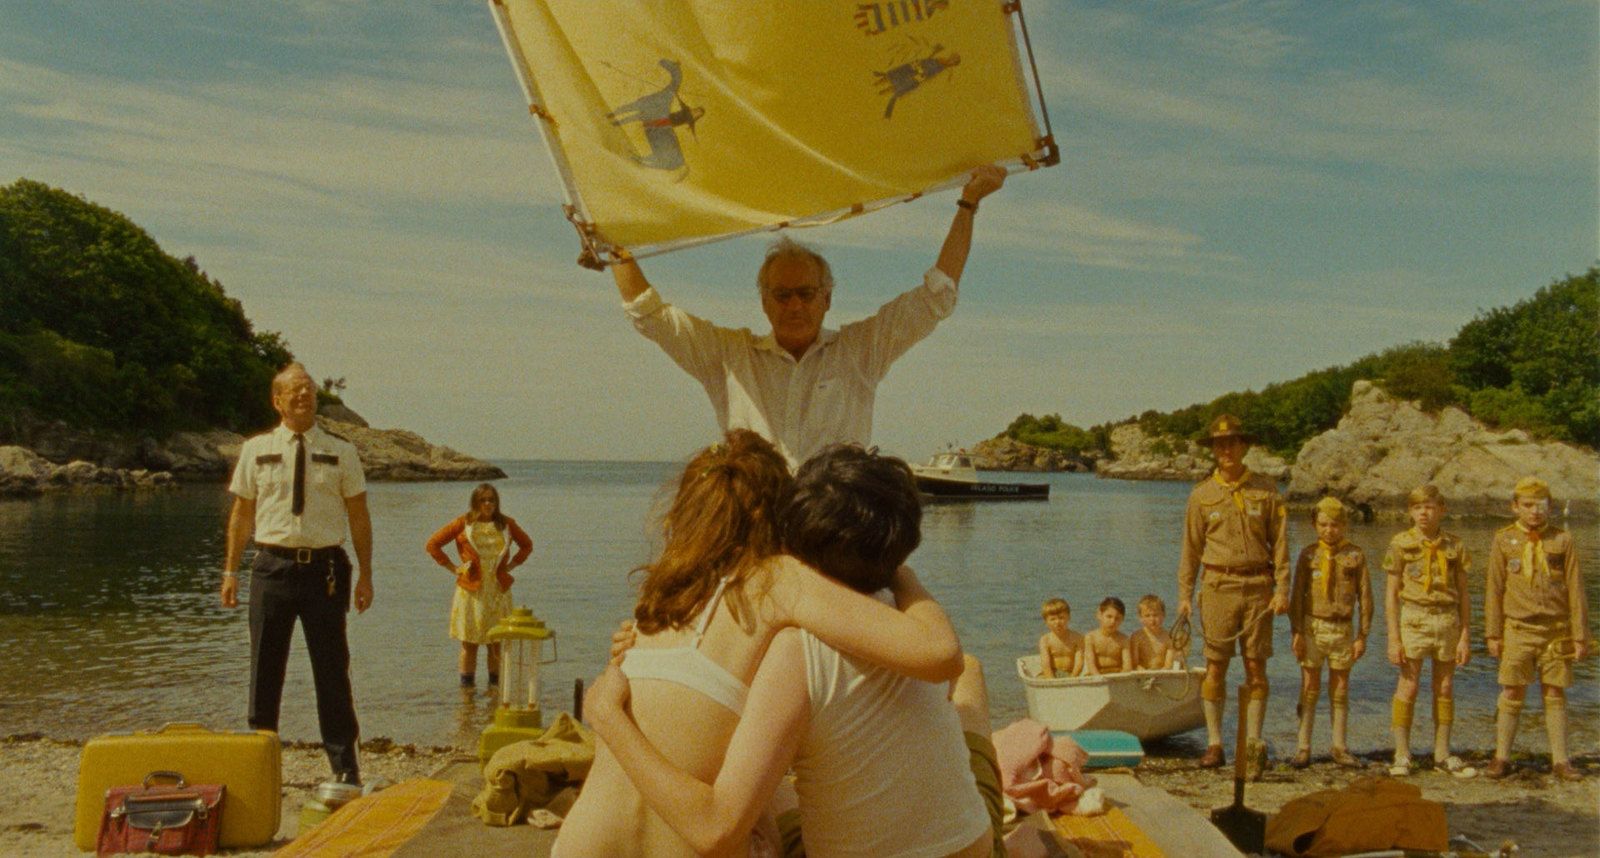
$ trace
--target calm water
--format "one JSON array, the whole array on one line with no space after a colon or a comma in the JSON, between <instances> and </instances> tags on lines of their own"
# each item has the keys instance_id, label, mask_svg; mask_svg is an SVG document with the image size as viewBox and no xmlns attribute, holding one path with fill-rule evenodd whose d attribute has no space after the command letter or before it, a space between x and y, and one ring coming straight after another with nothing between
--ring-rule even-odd
<instances>
[{"instance_id":1,"label":"calm water","mask_svg":"<svg viewBox=\"0 0 1600 858\"><path fill-rule=\"evenodd\" d=\"M216 597L228 496L220 484L145 495L56 495L37 500L0 502L0 735L38 731L63 739L188 719L216 727L243 727L248 662L246 610L223 610ZM1074 605L1074 629L1087 630L1099 599L1116 594L1130 604L1147 591L1174 601L1177 541L1188 485L1097 480L1090 475L1056 474L1049 502L940 505L926 511L924 542L911 563L954 618L965 645L987 665L997 726L1026 713L1013 658L1031 650L1043 629L1037 608L1046 597L1061 595ZM676 466L667 463L502 462L510 477L498 484L505 509L527 529L537 544L512 593L556 630L559 660L544 671L543 703L547 711L570 709L575 678L590 679L602 663L611 630L632 608L628 570L648 559L652 544L647 522ZM364 736L427 744L473 745L493 703L482 692L465 702L456 688L456 643L447 637L446 615L454 580L423 554L422 543L433 530L464 509L470 484L371 484L377 593L374 608L350 621L353 673ZM1351 745L1357 751L1388 747L1388 716L1395 671L1383 658L1381 598L1372 652L1353 669ZM1457 737L1460 746L1486 748L1492 745L1494 668L1477 638L1474 660L1457 676ZM1292 750L1298 669L1289 655L1287 622L1279 619L1267 732L1275 748ZM309 668L297 635L286 690L282 729L287 739L317 738ZM1595 659L1582 662L1571 698L1574 752L1594 750L1600 728ZM1475 612L1481 613L1482 564L1496 521L1450 523L1474 553ZM1577 528L1592 611L1600 607L1600 532L1589 523ZM1355 525L1350 535L1375 565L1395 524ZM1544 749L1544 734L1535 703L1519 737L1519 748ZM1412 742L1424 752L1431 742L1431 722L1422 714ZM1315 535L1299 520L1290 529L1294 550ZM1200 747L1202 731L1172 741L1180 750ZM1317 748L1328 740L1325 710L1317 726Z\"/></svg>"}]
</instances>

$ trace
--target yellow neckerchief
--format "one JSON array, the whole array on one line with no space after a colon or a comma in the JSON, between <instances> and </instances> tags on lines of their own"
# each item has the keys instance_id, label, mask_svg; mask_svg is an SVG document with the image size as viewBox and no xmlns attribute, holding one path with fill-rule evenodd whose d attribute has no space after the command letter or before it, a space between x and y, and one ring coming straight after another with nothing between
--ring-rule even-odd
<instances>
[{"instance_id":1,"label":"yellow neckerchief","mask_svg":"<svg viewBox=\"0 0 1600 858\"><path fill-rule=\"evenodd\" d=\"M1243 486L1250 475L1249 469L1245 468L1238 480L1230 483L1223 478L1219 469L1214 470L1213 475L1214 481L1225 490L1229 492L1237 509L1242 513L1245 509L1243 497Z\"/></svg>"},{"instance_id":2,"label":"yellow neckerchief","mask_svg":"<svg viewBox=\"0 0 1600 858\"><path fill-rule=\"evenodd\" d=\"M1422 533L1419 528L1413 528L1419 542L1425 549L1423 576L1424 592L1432 593L1434 580L1433 571L1436 560L1439 573L1439 582L1442 587L1449 587L1448 563L1441 549L1444 542L1444 535L1442 530L1437 537L1430 541Z\"/></svg>"},{"instance_id":3,"label":"yellow neckerchief","mask_svg":"<svg viewBox=\"0 0 1600 858\"><path fill-rule=\"evenodd\" d=\"M1342 540L1336 545L1330 545L1318 539L1318 552L1316 561L1322 573L1323 579L1324 598L1328 601L1332 601L1333 561L1333 556L1348 544L1348 540Z\"/></svg>"},{"instance_id":4,"label":"yellow neckerchief","mask_svg":"<svg viewBox=\"0 0 1600 858\"><path fill-rule=\"evenodd\" d=\"M1544 551L1539 547L1542 540L1542 530L1529 530L1520 521L1515 524L1525 537L1522 554L1522 572L1531 584L1535 573L1535 563L1548 577L1549 573L1548 561Z\"/></svg>"}]
</instances>

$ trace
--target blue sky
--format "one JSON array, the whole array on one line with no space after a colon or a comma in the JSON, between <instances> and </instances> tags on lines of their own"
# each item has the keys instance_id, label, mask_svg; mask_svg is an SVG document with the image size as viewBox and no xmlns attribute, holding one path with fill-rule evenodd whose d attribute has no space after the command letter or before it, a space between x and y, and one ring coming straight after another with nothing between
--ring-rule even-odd
<instances>
[{"instance_id":1,"label":"blue sky","mask_svg":"<svg viewBox=\"0 0 1600 858\"><path fill-rule=\"evenodd\" d=\"M957 313L895 366L879 391L875 438L885 449L917 459L948 442L971 444L1000 430L1020 412L1057 413L1081 426L1258 387L1410 340L1443 340L1481 309L1512 303L1597 261L1600 6L1593 2L1431 3L1200 2L1180 4L1030 0L1025 8L1063 164L1013 179L983 207ZM483 3L120 2L0 4L0 184L27 176L128 214L176 257L192 255L238 299L259 327L282 332L315 376L346 376L348 402L371 420L487 457L678 459L715 431L702 391L626 323L609 276L576 267L577 240L559 212L560 190ZM913 282L932 261L955 206L949 193L798 235L830 255L839 282L829 324L860 318ZM753 274L766 239L758 236L646 260L646 272L669 300L721 323L764 330Z\"/></svg>"}]
</instances>

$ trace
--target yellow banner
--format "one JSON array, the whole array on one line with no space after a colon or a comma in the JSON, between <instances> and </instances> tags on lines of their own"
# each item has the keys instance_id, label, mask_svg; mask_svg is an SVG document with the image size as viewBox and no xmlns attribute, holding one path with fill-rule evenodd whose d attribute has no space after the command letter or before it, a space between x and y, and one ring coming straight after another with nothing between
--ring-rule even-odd
<instances>
[{"instance_id":1,"label":"yellow banner","mask_svg":"<svg viewBox=\"0 0 1600 858\"><path fill-rule=\"evenodd\" d=\"M1037 125L1008 6L998 0L890 0L884 3L823 0L489 0L513 63L565 184L573 218L591 251L602 253L624 246L639 256L776 226L826 222L886 205L955 182L980 163L999 163L1028 168L1054 162L1054 147Z\"/></svg>"}]
</instances>

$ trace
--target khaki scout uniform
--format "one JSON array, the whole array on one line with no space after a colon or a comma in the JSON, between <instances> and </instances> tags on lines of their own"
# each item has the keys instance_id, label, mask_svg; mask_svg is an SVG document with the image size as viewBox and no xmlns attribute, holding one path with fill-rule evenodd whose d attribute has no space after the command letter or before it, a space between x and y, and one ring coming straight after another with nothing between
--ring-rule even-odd
<instances>
[{"instance_id":1,"label":"khaki scout uniform","mask_svg":"<svg viewBox=\"0 0 1600 858\"><path fill-rule=\"evenodd\" d=\"M1237 651L1245 658L1266 659L1272 655L1272 620L1268 604L1275 595L1288 596L1290 582L1285 508L1272 478L1246 471L1237 484L1227 484L1215 473L1194 488L1188 500L1179 572L1179 600L1190 600L1202 568L1200 614L1205 638L1204 657L1209 661L1229 661L1235 652L1234 637L1238 639Z\"/></svg>"},{"instance_id":2,"label":"khaki scout uniform","mask_svg":"<svg viewBox=\"0 0 1600 858\"><path fill-rule=\"evenodd\" d=\"M1503 640L1498 682L1504 686L1526 686L1533 680L1535 666L1543 686L1566 688L1572 681L1571 659L1561 657L1558 641L1588 639L1587 608L1575 545L1571 533L1550 524L1534 535L1514 523L1495 533L1488 561L1485 607L1485 638Z\"/></svg>"},{"instance_id":3,"label":"khaki scout uniform","mask_svg":"<svg viewBox=\"0 0 1600 858\"><path fill-rule=\"evenodd\" d=\"M1319 669L1325 659L1332 670L1349 670L1354 663L1353 642L1355 637L1366 639L1370 631L1374 608L1365 553L1347 540L1333 547L1317 541L1303 549L1298 558L1291 591L1289 617L1293 633L1303 636L1306 654L1299 662L1304 668ZM1358 634L1352 634L1353 621L1359 608Z\"/></svg>"},{"instance_id":4,"label":"khaki scout uniform","mask_svg":"<svg viewBox=\"0 0 1600 858\"><path fill-rule=\"evenodd\" d=\"M1458 574L1463 578L1470 565L1469 553L1458 537L1442 531L1429 543L1415 527L1393 536L1383 559L1383 568L1387 574L1399 576L1400 632L1403 656L1409 660L1425 658L1454 663L1460 637L1460 601L1467 595L1456 591Z\"/></svg>"}]
</instances>

